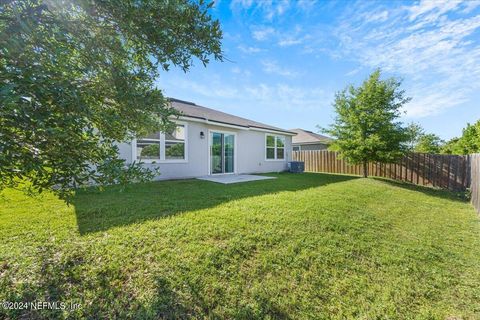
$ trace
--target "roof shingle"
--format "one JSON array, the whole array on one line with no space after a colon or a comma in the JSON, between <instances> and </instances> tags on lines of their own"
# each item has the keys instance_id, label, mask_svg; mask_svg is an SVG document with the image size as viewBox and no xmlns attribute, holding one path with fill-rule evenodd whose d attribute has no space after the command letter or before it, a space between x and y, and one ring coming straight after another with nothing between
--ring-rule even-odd
<instances>
[{"instance_id":1,"label":"roof shingle","mask_svg":"<svg viewBox=\"0 0 480 320\"><path fill-rule=\"evenodd\" d=\"M290 129L289 131L297 133L292 139L292 143L295 144L300 144L304 143L308 144L317 143L323 143L328 144L334 141L332 138L322 135L306 130L297 128L298 129Z\"/></svg>"}]
</instances>

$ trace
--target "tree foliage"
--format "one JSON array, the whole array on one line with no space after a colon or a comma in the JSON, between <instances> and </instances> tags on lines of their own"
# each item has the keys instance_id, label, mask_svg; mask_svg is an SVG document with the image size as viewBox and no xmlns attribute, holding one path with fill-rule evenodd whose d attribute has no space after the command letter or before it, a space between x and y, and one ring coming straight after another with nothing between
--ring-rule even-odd
<instances>
[{"instance_id":1,"label":"tree foliage","mask_svg":"<svg viewBox=\"0 0 480 320\"><path fill-rule=\"evenodd\" d=\"M167 157L178 158L183 159L185 155L185 145L182 143L172 144L169 148L167 148L165 152Z\"/></svg>"},{"instance_id":2,"label":"tree foliage","mask_svg":"<svg viewBox=\"0 0 480 320\"><path fill-rule=\"evenodd\" d=\"M421 136L425 133L423 128L417 123L411 122L406 128L406 132L408 136L408 139L406 143L408 150L413 151L418 143Z\"/></svg>"},{"instance_id":3,"label":"tree foliage","mask_svg":"<svg viewBox=\"0 0 480 320\"><path fill-rule=\"evenodd\" d=\"M27 0L19 1L5 0L0 5L0 189L28 180L34 191L55 187L63 195L72 187L90 182L105 183L119 180L106 174L119 174L124 169L133 174L122 175L131 178L148 178L150 174L138 169L133 170L117 159L116 141L126 141L134 136L171 127L170 117L176 114L155 84L161 70L168 70L172 64L187 71L196 59L206 65L211 57L222 61L220 23L209 15L210 4L185 0Z\"/></svg>"},{"instance_id":4,"label":"tree foliage","mask_svg":"<svg viewBox=\"0 0 480 320\"><path fill-rule=\"evenodd\" d=\"M399 120L401 107L411 99L405 96L404 90L400 90L401 81L391 78L384 80L380 79L381 74L380 70L375 70L358 88L351 85L336 94L334 105L336 116L334 123L330 128L324 131L336 139L333 145L348 162L355 164L364 164L364 177L368 176L368 161L387 162L395 160L404 154L409 136Z\"/></svg>"},{"instance_id":5,"label":"tree foliage","mask_svg":"<svg viewBox=\"0 0 480 320\"><path fill-rule=\"evenodd\" d=\"M414 149L415 152L437 154L441 153L442 147L444 143L444 141L437 135L432 133L428 134L425 133L420 137L418 142Z\"/></svg>"},{"instance_id":6,"label":"tree foliage","mask_svg":"<svg viewBox=\"0 0 480 320\"><path fill-rule=\"evenodd\" d=\"M480 119L474 124L467 124L467 127L463 129L462 136L459 138L454 138L447 142L443 148L442 152L449 154L453 154L464 155L476 153L480 153Z\"/></svg>"},{"instance_id":7,"label":"tree foliage","mask_svg":"<svg viewBox=\"0 0 480 320\"><path fill-rule=\"evenodd\" d=\"M426 153L437 154L441 152L444 142L438 135L429 133L428 135L420 125L415 123L411 123L406 129L409 138L407 144L409 150L413 152Z\"/></svg>"}]
</instances>

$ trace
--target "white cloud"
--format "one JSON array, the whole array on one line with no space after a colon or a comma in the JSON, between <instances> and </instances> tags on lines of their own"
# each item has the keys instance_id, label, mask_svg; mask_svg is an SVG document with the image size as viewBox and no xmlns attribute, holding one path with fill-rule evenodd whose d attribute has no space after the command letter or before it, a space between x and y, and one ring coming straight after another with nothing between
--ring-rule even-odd
<instances>
[{"instance_id":1,"label":"white cloud","mask_svg":"<svg viewBox=\"0 0 480 320\"><path fill-rule=\"evenodd\" d=\"M245 70L238 67L234 67L231 69L232 73L240 75L247 77L251 76L251 72L249 70Z\"/></svg>"},{"instance_id":2,"label":"white cloud","mask_svg":"<svg viewBox=\"0 0 480 320\"><path fill-rule=\"evenodd\" d=\"M357 68L353 69L345 74L347 76L352 76L356 74L360 71L361 71L362 68L360 67L361 68Z\"/></svg>"},{"instance_id":3,"label":"white cloud","mask_svg":"<svg viewBox=\"0 0 480 320\"><path fill-rule=\"evenodd\" d=\"M282 35L279 40L278 43L279 46L284 47L296 45L301 44L310 38L311 38L311 34L302 34L302 27L298 25L296 25L293 29L293 31L286 32L282 33Z\"/></svg>"},{"instance_id":4,"label":"white cloud","mask_svg":"<svg viewBox=\"0 0 480 320\"><path fill-rule=\"evenodd\" d=\"M287 38L285 39L281 39L278 43L279 46L283 47L295 45L300 44L304 41L301 39Z\"/></svg>"},{"instance_id":5,"label":"white cloud","mask_svg":"<svg viewBox=\"0 0 480 320\"><path fill-rule=\"evenodd\" d=\"M338 50L334 53L342 57L357 60L362 66L370 68L380 67L388 72L405 77L407 94L414 98L406 108L407 116L418 117L431 115L466 102L473 91L480 88L480 42L471 37L480 31L480 14L472 15L472 4L469 8L469 16L465 12L466 6L457 1L422 1L410 7L404 6L391 10L386 15L384 10L373 11L369 8L356 8L358 13L353 20L351 15L340 17L341 24L337 27L335 34L339 41Z\"/></svg>"},{"instance_id":6,"label":"white cloud","mask_svg":"<svg viewBox=\"0 0 480 320\"><path fill-rule=\"evenodd\" d=\"M366 20L369 22L383 22L387 20L389 16L389 12L386 10L379 12L372 13L374 14L369 14L366 16Z\"/></svg>"},{"instance_id":7,"label":"white cloud","mask_svg":"<svg viewBox=\"0 0 480 320\"><path fill-rule=\"evenodd\" d=\"M302 10L304 13L308 13L317 9L318 0L293 0L295 1L287 0L233 0L230 4L230 9L233 11L241 10L246 11L248 15L260 14L265 20L271 21L275 18L285 15L287 12L294 13Z\"/></svg>"},{"instance_id":8,"label":"white cloud","mask_svg":"<svg viewBox=\"0 0 480 320\"><path fill-rule=\"evenodd\" d=\"M230 106L234 102L238 107L243 106L255 106L255 108L269 108L275 110L279 109L288 110L313 110L330 106L333 97L333 93L327 93L322 88L318 87L309 88L297 86L292 86L284 83L268 84L263 83L255 84L232 85L219 80L213 81L207 85L190 80L178 78L169 79L169 85L172 89L166 91L167 94L172 94L174 90L181 92L182 96L191 97L198 96L220 103L221 100L226 100Z\"/></svg>"},{"instance_id":9,"label":"white cloud","mask_svg":"<svg viewBox=\"0 0 480 320\"><path fill-rule=\"evenodd\" d=\"M274 15L282 15L287 11L290 6L290 1L288 0L283 0L279 1L272 1L269 11L271 16L270 19L273 18ZM265 3L267 2L262 2Z\"/></svg>"},{"instance_id":10,"label":"white cloud","mask_svg":"<svg viewBox=\"0 0 480 320\"><path fill-rule=\"evenodd\" d=\"M273 60L268 61L264 60L265 61L262 61L263 70L268 73L288 77L293 77L298 76L298 72L292 71L286 68L281 67L278 63L277 61Z\"/></svg>"},{"instance_id":11,"label":"white cloud","mask_svg":"<svg viewBox=\"0 0 480 320\"><path fill-rule=\"evenodd\" d=\"M423 0L417 5L415 5L408 8L407 9L410 13L409 17L410 21L414 20L423 15L429 15L422 18L431 21L436 19L445 13L452 10L456 9L462 2L458 0L439 0L435 1L429 0Z\"/></svg>"},{"instance_id":12,"label":"white cloud","mask_svg":"<svg viewBox=\"0 0 480 320\"><path fill-rule=\"evenodd\" d=\"M247 9L251 7L254 3L254 1L252 0L236 0L232 1L230 6L232 9L237 6L239 6L245 9Z\"/></svg>"},{"instance_id":13,"label":"white cloud","mask_svg":"<svg viewBox=\"0 0 480 320\"><path fill-rule=\"evenodd\" d=\"M263 51L262 49L257 47L251 46L246 46L240 45L239 44L238 49L245 53L250 54L257 53Z\"/></svg>"},{"instance_id":14,"label":"white cloud","mask_svg":"<svg viewBox=\"0 0 480 320\"><path fill-rule=\"evenodd\" d=\"M320 88L309 88L294 86L283 84L269 85L262 83L256 86L247 86L244 89L250 98L258 102L259 104L274 108L292 109L299 110L312 110L329 106L333 98L333 97Z\"/></svg>"},{"instance_id":15,"label":"white cloud","mask_svg":"<svg viewBox=\"0 0 480 320\"><path fill-rule=\"evenodd\" d=\"M311 37L308 33L307 35L301 36L288 36L283 38L278 41L278 45L281 47L285 47L297 45L305 43L305 41L311 38Z\"/></svg>"},{"instance_id":16,"label":"white cloud","mask_svg":"<svg viewBox=\"0 0 480 320\"><path fill-rule=\"evenodd\" d=\"M468 13L472 11L476 8L480 6L480 1L467 1L463 3L464 7L465 8L461 11L464 13Z\"/></svg>"},{"instance_id":17,"label":"white cloud","mask_svg":"<svg viewBox=\"0 0 480 320\"><path fill-rule=\"evenodd\" d=\"M426 87L424 90L418 89L411 93L416 97L412 102L405 106L404 110L409 117L415 118L424 117L440 113L444 110L461 104L468 101L463 91L452 92L448 90L446 91L439 90L434 87Z\"/></svg>"},{"instance_id":18,"label":"white cloud","mask_svg":"<svg viewBox=\"0 0 480 320\"><path fill-rule=\"evenodd\" d=\"M206 84L179 78L171 79L171 85L174 85L177 90L180 89L183 91L189 92L189 94L196 94L207 97L212 98L234 99L239 97L239 91L236 87L232 87L223 85L220 81L216 80L211 81L211 83Z\"/></svg>"},{"instance_id":19,"label":"white cloud","mask_svg":"<svg viewBox=\"0 0 480 320\"><path fill-rule=\"evenodd\" d=\"M296 3L299 8L305 11L309 11L313 9L317 2L317 0L298 0Z\"/></svg>"},{"instance_id":20,"label":"white cloud","mask_svg":"<svg viewBox=\"0 0 480 320\"><path fill-rule=\"evenodd\" d=\"M243 10L252 10L261 13L266 20L271 20L277 16L281 16L289 9L291 5L289 0L263 0L259 1L245 0L233 0L230 6L231 10L235 10L239 8Z\"/></svg>"},{"instance_id":21,"label":"white cloud","mask_svg":"<svg viewBox=\"0 0 480 320\"><path fill-rule=\"evenodd\" d=\"M259 41L263 41L267 39L267 38L275 33L275 29L274 29L271 27L260 27L253 31L252 34L253 38Z\"/></svg>"}]
</instances>

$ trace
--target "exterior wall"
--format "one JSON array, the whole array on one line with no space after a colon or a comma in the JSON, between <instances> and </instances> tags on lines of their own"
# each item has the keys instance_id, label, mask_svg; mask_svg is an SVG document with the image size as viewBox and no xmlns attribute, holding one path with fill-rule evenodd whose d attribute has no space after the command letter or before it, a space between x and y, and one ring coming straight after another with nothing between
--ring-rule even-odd
<instances>
[{"instance_id":1,"label":"exterior wall","mask_svg":"<svg viewBox=\"0 0 480 320\"><path fill-rule=\"evenodd\" d=\"M251 173L274 172L278 172L287 170L287 162L292 160L292 151L291 136L285 136L285 151L286 155L284 160L266 160L266 147L265 142L267 133L263 132L248 130L250 131L242 131L238 133L237 152L237 158L238 164L237 169L238 173Z\"/></svg>"},{"instance_id":2,"label":"exterior wall","mask_svg":"<svg viewBox=\"0 0 480 320\"><path fill-rule=\"evenodd\" d=\"M209 131L215 131L226 132L235 134L235 156L234 161L235 173L255 173L276 172L285 171L287 168L287 162L292 160L292 151L291 136L285 136L285 160L266 160L266 151L265 146L266 132L250 130L245 130L227 127L215 126L198 122L188 121L184 121L187 125L187 161L176 163L171 162L149 163L145 163L144 166L152 168L156 167L160 168L161 175L156 179L171 179L188 178L204 176L210 174L209 152ZM133 162L133 156L132 143L119 143L119 155L129 163ZM201 139L200 134L203 130L205 138Z\"/></svg>"},{"instance_id":3,"label":"exterior wall","mask_svg":"<svg viewBox=\"0 0 480 320\"><path fill-rule=\"evenodd\" d=\"M327 150L329 145L320 143L318 144L294 144L294 146L300 146L300 150L302 151L313 150Z\"/></svg>"}]
</instances>

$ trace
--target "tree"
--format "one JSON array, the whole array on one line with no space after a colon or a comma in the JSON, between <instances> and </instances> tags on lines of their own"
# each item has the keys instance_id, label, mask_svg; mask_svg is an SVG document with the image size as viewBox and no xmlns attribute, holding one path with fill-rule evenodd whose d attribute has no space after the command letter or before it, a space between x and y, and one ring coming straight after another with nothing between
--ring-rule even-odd
<instances>
[{"instance_id":1,"label":"tree","mask_svg":"<svg viewBox=\"0 0 480 320\"><path fill-rule=\"evenodd\" d=\"M467 127L463 129L462 136L459 138L454 138L447 143L443 149L443 153L464 155L468 154L479 153L480 151L480 119L474 125L468 124L467 123Z\"/></svg>"},{"instance_id":2,"label":"tree","mask_svg":"<svg viewBox=\"0 0 480 320\"><path fill-rule=\"evenodd\" d=\"M172 64L188 71L196 58L205 66L211 58L222 61L221 42L222 34L218 22L208 14L212 4L182 0L67 0L62 1L30 0L4 0L0 6L0 187L19 187L23 181L29 181L31 190L39 192L46 188L53 188L63 196L73 187L90 182L116 182L120 181L108 174L120 174L132 168L117 158L116 142L128 140L135 136L158 130L164 131L172 126L170 118L176 114L155 84L161 70L167 71ZM134 178L151 177L146 172L136 168L125 175Z\"/></svg>"},{"instance_id":3,"label":"tree","mask_svg":"<svg viewBox=\"0 0 480 320\"><path fill-rule=\"evenodd\" d=\"M462 154L460 151L459 145L458 144L459 138L455 137L456 138L453 138L448 141L442 146L441 153L446 154Z\"/></svg>"},{"instance_id":4,"label":"tree","mask_svg":"<svg viewBox=\"0 0 480 320\"><path fill-rule=\"evenodd\" d=\"M408 136L408 140L406 144L407 148L412 151L414 150L419 141L421 136L425 133L424 130L419 124L412 122L406 128L406 132Z\"/></svg>"},{"instance_id":5,"label":"tree","mask_svg":"<svg viewBox=\"0 0 480 320\"><path fill-rule=\"evenodd\" d=\"M400 89L401 81L391 78L384 80L380 79L381 73L378 68L358 88L351 85L336 94L334 105L336 116L334 123L330 128L324 131L335 138L334 146L347 161L353 164L363 164L363 176L368 177L368 161L389 162L396 160L404 154L409 137L407 132L397 120L400 115L400 108L411 99L404 96L405 92Z\"/></svg>"},{"instance_id":6,"label":"tree","mask_svg":"<svg viewBox=\"0 0 480 320\"><path fill-rule=\"evenodd\" d=\"M407 147L409 151L415 152L428 153L440 153L444 142L440 137L434 134L427 134L424 130L420 125L415 123L412 123L407 126L406 130L408 137Z\"/></svg>"},{"instance_id":7,"label":"tree","mask_svg":"<svg viewBox=\"0 0 480 320\"><path fill-rule=\"evenodd\" d=\"M415 146L414 150L415 152L426 153L436 154L441 153L442 145L443 147L444 142L440 137L434 134L422 134L419 139L417 144Z\"/></svg>"}]
</instances>

